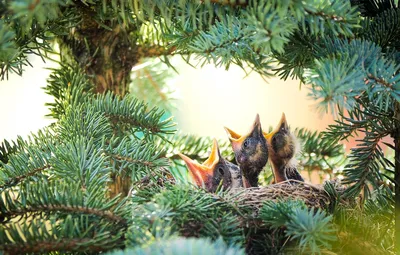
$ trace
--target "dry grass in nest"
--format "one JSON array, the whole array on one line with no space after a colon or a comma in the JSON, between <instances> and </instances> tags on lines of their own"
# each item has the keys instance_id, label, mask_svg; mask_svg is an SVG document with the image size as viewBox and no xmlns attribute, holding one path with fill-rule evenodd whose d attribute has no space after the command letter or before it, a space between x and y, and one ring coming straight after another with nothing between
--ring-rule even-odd
<instances>
[{"instance_id":1,"label":"dry grass in nest","mask_svg":"<svg viewBox=\"0 0 400 255\"><path fill-rule=\"evenodd\" d=\"M254 212L258 213L259 210L265 201L270 200L274 201L291 199L294 200L300 200L304 201L306 205L319 208L324 208L328 206L330 202L329 196L322 186L317 186L312 184L291 180L292 181L287 181L262 187L249 188L238 191L230 191L238 193L233 196L235 196L239 206L252 207Z\"/></svg>"}]
</instances>

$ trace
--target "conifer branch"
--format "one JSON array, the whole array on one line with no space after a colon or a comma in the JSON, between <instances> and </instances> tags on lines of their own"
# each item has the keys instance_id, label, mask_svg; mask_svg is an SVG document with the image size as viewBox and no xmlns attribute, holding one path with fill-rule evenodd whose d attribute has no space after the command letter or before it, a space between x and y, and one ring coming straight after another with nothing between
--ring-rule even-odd
<instances>
[{"instance_id":1,"label":"conifer branch","mask_svg":"<svg viewBox=\"0 0 400 255\"><path fill-rule=\"evenodd\" d=\"M229 0L207 0L211 3L219 4L224 5L228 5L233 7L238 6L247 6L250 0L233 0L235 1ZM208 1L206 0L200 0L201 3L205 3Z\"/></svg>"},{"instance_id":2,"label":"conifer branch","mask_svg":"<svg viewBox=\"0 0 400 255\"><path fill-rule=\"evenodd\" d=\"M177 48L173 46L172 47L168 47L160 45L152 45L146 46L148 45L144 46L137 46L137 50L136 48L137 53L140 58L147 58L165 56L172 56L178 53L176 51Z\"/></svg>"},{"instance_id":3,"label":"conifer branch","mask_svg":"<svg viewBox=\"0 0 400 255\"><path fill-rule=\"evenodd\" d=\"M172 127L176 124L172 123L172 118L162 120L165 111L155 107L148 109L148 106L144 102L134 98L130 95L120 98L112 93L107 93L104 95L100 95L95 98L90 98L87 103L93 107L89 108L102 113L109 118L115 131L120 132L127 130L137 129L147 134L148 133L162 137L162 135L175 133Z\"/></svg>"},{"instance_id":4,"label":"conifer branch","mask_svg":"<svg viewBox=\"0 0 400 255\"><path fill-rule=\"evenodd\" d=\"M120 161L124 161L135 164L140 164L144 165L148 167L155 167L157 166L153 163L155 162L148 161L137 159L136 159L129 157L110 153L108 155L115 159Z\"/></svg>"},{"instance_id":5,"label":"conifer branch","mask_svg":"<svg viewBox=\"0 0 400 255\"><path fill-rule=\"evenodd\" d=\"M162 92L159 86L155 80L153 78L151 74L148 70L146 70L144 71L148 79L153 87L161 98L163 100L167 100L167 99L166 95Z\"/></svg>"},{"instance_id":6,"label":"conifer branch","mask_svg":"<svg viewBox=\"0 0 400 255\"><path fill-rule=\"evenodd\" d=\"M332 20L336 22L343 22L345 23L346 21L344 17L339 16L335 14L329 14L325 13L322 11L313 11L306 8L305 9L306 13L310 15L322 17L324 19L328 19Z\"/></svg>"},{"instance_id":7,"label":"conifer branch","mask_svg":"<svg viewBox=\"0 0 400 255\"><path fill-rule=\"evenodd\" d=\"M41 241L25 243L11 244L6 244L0 245L0 250L5 252L5 254L13 255L14 254L46 253L55 251L72 252L81 252L85 251L96 252L101 253L110 250L110 244L105 242L104 244L86 244L88 243L92 243L93 240L89 238L71 238L73 239L65 238L55 240L51 241ZM120 246L121 247L124 245L120 244L115 246L113 248Z\"/></svg>"},{"instance_id":8,"label":"conifer branch","mask_svg":"<svg viewBox=\"0 0 400 255\"><path fill-rule=\"evenodd\" d=\"M9 178L4 181L4 184L0 185L0 190L3 190L12 186L15 186L19 184L20 182L29 177L35 176L37 174L47 169L49 169L52 167L48 164L42 167L36 168L30 170L25 174Z\"/></svg>"},{"instance_id":9,"label":"conifer branch","mask_svg":"<svg viewBox=\"0 0 400 255\"><path fill-rule=\"evenodd\" d=\"M378 181L382 178L379 173L379 168L377 163L384 156L381 148L379 144L382 139L386 136L390 134L389 132L384 132L380 133L366 133L366 137L362 140L357 140L364 143L351 150L353 153L349 157L351 161L344 170L346 176L343 181L344 184L354 184L346 190L346 196L354 196L363 190L366 192L365 196L369 197L369 188L367 185L368 183L372 184L374 188L378 188Z\"/></svg>"},{"instance_id":10,"label":"conifer branch","mask_svg":"<svg viewBox=\"0 0 400 255\"><path fill-rule=\"evenodd\" d=\"M369 79L372 79L378 83L382 84L383 85L388 88L392 89L394 84L393 83L389 83L382 78L377 77L370 73L368 73L367 76ZM368 81L365 82L368 83Z\"/></svg>"},{"instance_id":11,"label":"conifer branch","mask_svg":"<svg viewBox=\"0 0 400 255\"><path fill-rule=\"evenodd\" d=\"M93 215L98 216L105 219L105 220L109 220L121 225L125 228L127 227L127 221L124 217L119 216L112 212L107 210L103 210L96 208L92 208L80 206L60 205L37 205L33 206L28 206L24 208L17 208L8 210L4 212L0 212L0 219L12 219L10 218L21 216L44 212L59 212L59 211L67 213L76 213Z\"/></svg>"}]
</instances>

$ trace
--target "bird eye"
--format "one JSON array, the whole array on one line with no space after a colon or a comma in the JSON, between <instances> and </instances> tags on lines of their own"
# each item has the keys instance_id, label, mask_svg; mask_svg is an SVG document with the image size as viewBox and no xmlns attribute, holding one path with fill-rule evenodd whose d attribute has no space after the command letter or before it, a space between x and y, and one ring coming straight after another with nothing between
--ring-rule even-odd
<instances>
[{"instance_id":1,"label":"bird eye","mask_svg":"<svg viewBox=\"0 0 400 255\"><path fill-rule=\"evenodd\" d=\"M246 149L247 148L249 144L248 140L245 140L243 145Z\"/></svg>"},{"instance_id":2,"label":"bird eye","mask_svg":"<svg viewBox=\"0 0 400 255\"><path fill-rule=\"evenodd\" d=\"M224 169L221 167L220 168L219 166L218 171L221 175L224 175Z\"/></svg>"}]
</instances>

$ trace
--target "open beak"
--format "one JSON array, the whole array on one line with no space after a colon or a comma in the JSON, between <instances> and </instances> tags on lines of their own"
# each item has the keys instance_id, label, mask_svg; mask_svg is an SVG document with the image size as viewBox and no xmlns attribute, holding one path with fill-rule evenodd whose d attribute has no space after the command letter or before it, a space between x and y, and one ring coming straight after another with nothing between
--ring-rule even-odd
<instances>
[{"instance_id":1,"label":"open beak","mask_svg":"<svg viewBox=\"0 0 400 255\"><path fill-rule=\"evenodd\" d=\"M187 166L189 170L189 174L198 186L202 186L210 177L213 173L212 168L208 167L209 166L202 165L191 159L185 155L180 153L177 154L183 159Z\"/></svg>"},{"instance_id":2,"label":"open beak","mask_svg":"<svg viewBox=\"0 0 400 255\"><path fill-rule=\"evenodd\" d=\"M251 136L256 137L260 136L262 133L261 125L260 120L259 114L257 114L254 122L252 126L247 134L242 136L238 134L230 129L226 127L224 127L228 135L230 141L232 145L234 151L240 150L244 141L246 138Z\"/></svg>"},{"instance_id":3,"label":"open beak","mask_svg":"<svg viewBox=\"0 0 400 255\"><path fill-rule=\"evenodd\" d=\"M211 153L209 157L209 158L201 165L206 166L212 169L213 169L215 165L219 162L221 155L220 157L220 153L217 141L216 139L213 139L213 143Z\"/></svg>"},{"instance_id":4,"label":"open beak","mask_svg":"<svg viewBox=\"0 0 400 255\"><path fill-rule=\"evenodd\" d=\"M267 133L263 132L265 138L268 140L275 134L280 131L285 131L286 133L289 129L286 118L285 113L282 113L282 116L279 122L279 123L275 129L269 133Z\"/></svg>"},{"instance_id":5,"label":"open beak","mask_svg":"<svg viewBox=\"0 0 400 255\"><path fill-rule=\"evenodd\" d=\"M246 137L247 136L242 136L238 134L230 129L226 127L224 127L227 133L232 146L233 150L236 151L240 150L241 147Z\"/></svg>"}]
</instances>

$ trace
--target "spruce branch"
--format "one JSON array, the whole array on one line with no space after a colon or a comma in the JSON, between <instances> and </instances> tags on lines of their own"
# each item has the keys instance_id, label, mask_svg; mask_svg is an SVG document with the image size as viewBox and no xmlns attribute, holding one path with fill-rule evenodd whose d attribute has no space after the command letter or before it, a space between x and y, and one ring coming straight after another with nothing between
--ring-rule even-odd
<instances>
[{"instance_id":1,"label":"spruce branch","mask_svg":"<svg viewBox=\"0 0 400 255\"><path fill-rule=\"evenodd\" d=\"M14 187L32 179L36 176L42 176L51 169L51 165L49 161L52 152L57 141L54 131L52 127L41 129L35 134L31 133L26 140L19 136L16 141L12 141L12 146L6 139L4 142L6 149L1 148L0 158L4 158L4 162L0 162L0 167L2 171L0 171L0 190Z\"/></svg>"},{"instance_id":2,"label":"spruce branch","mask_svg":"<svg viewBox=\"0 0 400 255\"><path fill-rule=\"evenodd\" d=\"M119 200L118 198L110 199L106 196L107 189L103 188L104 184L101 176L92 176L91 179L92 184L85 188L81 188L79 183L69 182L65 182L65 180L40 180L38 184L32 183L28 183L21 187L17 195L11 190L2 192L0 200L0 218L3 222L13 222L18 221L20 225L25 223L27 219L32 218L44 219L59 218L63 218L69 215L76 217L81 216L95 216L101 220L112 221L119 225L123 228L127 228L130 207L128 201L124 200Z\"/></svg>"},{"instance_id":3,"label":"spruce branch","mask_svg":"<svg viewBox=\"0 0 400 255\"><path fill-rule=\"evenodd\" d=\"M304 10L307 14L301 22L303 29L308 28L310 33L315 35L320 34L325 34L325 31L328 31L336 36L343 35L347 37L354 37L353 30L359 27L360 18L356 7L351 6L350 2L346 0L342 0L340 1L331 2L329 1L305 1Z\"/></svg>"},{"instance_id":4,"label":"spruce branch","mask_svg":"<svg viewBox=\"0 0 400 255\"><path fill-rule=\"evenodd\" d=\"M356 107L356 110L346 112L348 116L347 117L343 111L339 111L339 118L335 120L336 124L332 124L328 126L327 130L323 132L324 136L328 139L333 139L337 141L347 139L352 136L356 135L358 130L364 128L368 122L364 117L363 111L359 110Z\"/></svg>"},{"instance_id":5,"label":"spruce branch","mask_svg":"<svg viewBox=\"0 0 400 255\"><path fill-rule=\"evenodd\" d=\"M382 53L382 49L374 43L358 40L353 40L349 42L342 40L327 40L327 48L317 50L324 58L316 60L314 69L305 75L308 82L312 83L310 96L319 101L319 106L321 110L336 109L336 106L349 110L353 109L357 103L357 97L367 91L371 104L379 106L378 110L388 112L394 100L399 100L400 96L397 86L400 76L397 72L397 66L391 59L387 59ZM339 48L347 50L345 54L337 51Z\"/></svg>"},{"instance_id":6,"label":"spruce branch","mask_svg":"<svg viewBox=\"0 0 400 255\"><path fill-rule=\"evenodd\" d=\"M381 84L386 87L390 89L392 89L395 83L396 82L389 83L382 78L376 76L370 73L367 74L368 79L375 81L377 83Z\"/></svg>"},{"instance_id":7,"label":"spruce branch","mask_svg":"<svg viewBox=\"0 0 400 255\"><path fill-rule=\"evenodd\" d=\"M358 141L363 143L352 149L352 153L349 157L351 162L345 167L344 172L346 174L343 183L354 184L346 190L345 195L348 196L353 197L363 191L366 197L369 197L370 191L367 184L371 184L376 189L379 185L376 181L381 181L382 177L379 171L380 169L378 163L383 164L383 167L387 167L385 161L383 160L384 156L382 149L379 143L383 137L384 137L390 134L386 131L379 133L366 132L364 139Z\"/></svg>"},{"instance_id":8,"label":"spruce branch","mask_svg":"<svg viewBox=\"0 0 400 255\"><path fill-rule=\"evenodd\" d=\"M219 4L223 5L227 5L235 7L238 6L245 6L249 4L247 3L251 1L249 0L233 0L235 1L227 0L200 0L201 3L207 3L207 2Z\"/></svg>"},{"instance_id":9,"label":"spruce branch","mask_svg":"<svg viewBox=\"0 0 400 255\"><path fill-rule=\"evenodd\" d=\"M141 101L128 95L121 99L109 92L103 95L98 95L97 97L87 100L90 107L96 111L102 112L107 118L109 118L113 126L114 130L122 130L120 132L135 129L140 132L142 132L146 135L155 135L161 137L165 135L174 133L173 126L175 125L171 122L171 118L161 120L165 113L166 112L156 107L149 109L147 105Z\"/></svg>"},{"instance_id":10,"label":"spruce branch","mask_svg":"<svg viewBox=\"0 0 400 255\"><path fill-rule=\"evenodd\" d=\"M5 164L7 164L9 155L16 153L18 150L19 145L18 143L19 139L18 138L17 143L14 141L11 142L11 143L7 140L5 139L0 145L0 161L4 163Z\"/></svg>"},{"instance_id":11,"label":"spruce branch","mask_svg":"<svg viewBox=\"0 0 400 255\"><path fill-rule=\"evenodd\" d=\"M150 161L147 161L139 160L128 157L115 154L109 154L110 157L116 159L114 160L122 161L126 161L130 163L137 164L141 164L148 167L153 167L155 166L154 162Z\"/></svg>"},{"instance_id":12,"label":"spruce branch","mask_svg":"<svg viewBox=\"0 0 400 255\"><path fill-rule=\"evenodd\" d=\"M196 251L200 251L205 254L212 255L228 254L233 255L244 255L245 253L243 249L239 245L231 244L226 244L221 237L213 241L209 238L198 238L168 237L160 237L147 244L146 243L141 246L132 248L122 251L117 251L107 254L110 255L117 255L140 254L147 254L151 253L158 254L162 253L179 255L190 254Z\"/></svg>"},{"instance_id":13,"label":"spruce branch","mask_svg":"<svg viewBox=\"0 0 400 255\"><path fill-rule=\"evenodd\" d=\"M139 46L137 49L137 53L140 58L147 58L165 56L172 56L176 54L177 47L168 47L160 45L146 45L144 46Z\"/></svg>"},{"instance_id":14,"label":"spruce branch","mask_svg":"<svg viewBox=\"0 0 400 255\"><path fill-rule=\"evenodd\" d=\"M336 138L325 136L323 132L312 132L303 128L295 129L294 133L298 139L299 138L302 143L301 149L300 165L309 170L317 169L328 172L330 174L332 174L345 164L346 160L344 153L344 146L338 143Z\"/></svg>"},{"instance_id":15,"label":"spruce branch","mask_svg":"<svg viewBox=\"0 0 400 255\"><path fill-rule=\"evenodd\" d=\"M178 152L184 154L193 159L199 161L203 161L208 158L210 151L213 139L212 137L200 136L178 133L177 133L169 139L170 144L163 143L163 141L159 141L161 146L167 146L166 156L172 160L181 159L177 154ZM221 155L231 161L234 160L234 156L232 152L230 152L230 143L225 140L217 140L221 153Z\"/></svg>"},{"instance_id":16,"label":"spruce branch","mask_svg":"<svg viewBox=\"0 0 400 255\"><path fill-rule=\"evenodd\" d=\"M53 71L52 72L47 80L47 86L44 88L46 93L54 97L54 102L44 104L49 107L51 113L47 115L57 119L61 119L69 105L73 105L75 106L79 103L83 103L88 97L92 95L93 91L93 85L90 81L87 75L83 73L81 68L76 65L70 65L63 63L59 63L61 67L54 69L49 69Z\"/></svg>"},{"instance_id":17,"label":"spruce branch","mask_svg":"<svg viewBox=\"0 0 400 255\"><path fill-rule=\"evenodd\" d=\"M9 156L8 162L7 164L1 163L2 169L0 176L0 185L1 189L11 188L32 177L40 175L51 168L51 165L49 161L50 157L50 151L43 151L39 146L32 145L17 153Z\"/></svg>"},{"instance_id":18,"label":"spruce branch","mask_svg":"<svg viewBox=\"0 0 400 255\"><path fill-rule=\"evenodd\" d=\"M400 44L395 40L400 34L400 30L398 25L400 12L399 8L389 8L384 11L382 7L373 17L366 17L361 24L363 29L359 31L360 35L359 36L365 39L376 43L381 46L384 51L388 51L392 48L396 49L398 52Z\"/></svg>"},{"instance_id":19,"label":"spruce branch","mask_svg":"<svg viewBox=\"0 0 400 255\"><path fill-rule=\"evenodd\" d=\"M110 250L110 247L104 246L97 244L89 244L93 242L91 238L77 238L73 239L69 238L62 238L54 241L46 241L46 240L28 243L20 244L8 244L0 245L0 250L4 251L4 254L10 254L8 255L16 254L20 254L41 253L45 252L48 253L57 251L70 252L80 252L84 251L93 252L104 252Z\"/></svg>"},{"instance_id":20,"label":"spruce branch","mask_svg":"<svg viewBox=\"0 0 400 255\"><path fill-rule=\"evenodd\" d=\"M58 123L54 129L56 130L58 136L64 141L74 141L83 137L89 140L91 139L93 143L97 145L101 144L105 140L111 138L113 134L113 130L110 122L108 118L104 116L104 114L84 105L84 104L79 103L76 105L74 104L67 106L65 114L61 117Z\"/></svg>"},{"instance_id":21,"label":"spruce branch","mask_svg":"<svg viewBox=\"0 0 400 255\"><path fill-rule=\"evenodd\" d=\"M137 217L144 225L141 218L151 223L159 220L169 222L175 231L179 231L180 234L187 237L190 236L222 236L227 243L237 243L243 241L243 233L237 228L239 223L235 210L231 205L217 198L213 195L201 189L193 189L189 187L175 186L170 189L155 195L152 201L149 203L141 205L135 210L135 215L142 215L145 217Z\"/></svg>"},{"instance_id":22,"label":"spruce branch","mask_svg":"<svg viewBox=\"0 0 400 255\"><path fill-rule=\"evenodd\" d=\"M122 176L130 176L133 181L137 181L152 173L156 173L156 178L163 174L162 168L169 166L167 159L162 155L164 154L162 150L158 149L158 147L151 143L147 143L143 141L125 137L121 139L117 138L112 138L107 146L103 150L112 160L112 167L119 172Z\"/></svg>"},{"instance_id":23,"label":"spruce branch","mask_svg":"<svg viewBox=\"0 0 400 255\"><path fill-rule=\"evenodd\" d=\"M319 42L316 37L311 35L307 31L307 33L302 30L296 30L289 38L288 43L284 47L284 53L272 52L274 57L280 64L274 69L276 75L280 76L280 78L286 80L289 76L293 79L298 79L303 80L305 69L310 68L314 65L315 49L315 43Z\"/></svg>"},{"instance_id":24,"label":"spruce branch","mask_svg":"<svg viewBox=\"0 0 400 255\"><path fill-rule=\"evenodd\" d=\"M96 250L105 251L123 247L124 238L122 234L117 232L111 232L116 227L112 224L105 221L100 221L96 224L90 223L87 217L74 218L68 216L63 220L59 220L51 219L50 221L38 220L32 220L30 224L4 226L0 226L0 242L1 240L0 250L13 254L18 249L18 254L22 251L26 253L30 253L34 252L38 253L61 252L78 252Z\"/></svg>"},{"instance_id":25,"label":"spruce branch","mask_svg":"<svg viewBox=\"0 0 400 255\"><path fill-rule=\"evenodd\" d=\"M187 46L191 53L196 54L198 61L202 66L212 62L217 66L225 67L227 69L232 63L237 65L245 70L245 66L247 65L256 70L261 74L267 76L271 75L269 72L272 68L272 64L273 60L267 55L258 53L251 44L252 40L248 35L245 29L250 29L243 18L239 18L230 16L225 16L214 23L208 31L200 31L199 35L194 37L192 41Z\"/></svg>"},{"instance_id":26,"label":"spruce branch","mask_svg":"<svg viewBox=\"0 0 400 255\"><path fill-rule=\"evenodd\" d=\"M15 176L11 178L4 180L2 185L0 185L0 190L4 190L4 189L12 187L17 185L22 181L30 177L37 175L37 174L42 172L47 169L50 169L51 166L48 164L42 167L31 169L26 174L22 175Z\"/></svg>"},{"instance_id":27,"label":"spruce branch","mask_svg":"<svg viewBox=\"0 0 400 255\"><path fill-rule=\"evenodd\" d=\"M132 78L133 82L130 86L130 92L150 105L156 105L162 109L166 110L166 114L176 107L173 102L175 99L173 95L174 89L170 84L170 80L175 74L171 72L171 70L169 67L169 63L164 64L162 61L154 61L154 59L147 59L140 65L143 68L135 68L135 70L132 74Z\"/></svg>"},{"instance_id":28,"label":"spruce branch","mask_svg":"<svg viewBox=\"0 0 400 255\"><path fill-rule=\"evenodd\" d=\"M251 44L259 54L270 54L272 50L281 53L283 52L284 45L289 41L289 38L293 33L297 27L297 20L294 19L289 11L287 2L277 1L252 1L244 14L245 18L243 22L246 25L244 29L245 36L250 40Z\"/></svg>"},{"instance_id":29,"label":"spruce branch","mask_svg":"<svg viewBox=\"0 0 400 255\"><path fill-rule=\"evenodd\" d=\"M113 213L113 212L102 209L96 208L92 208L80 206L56 205L39 205L35 206L27 206L27 207L8 210L5 212L0 212L0 218L3 219L3 223L13 218L17 218L24 215L24 218L33 214L42 213L53 213L53 212L57 213L61 212L67 214L83 214L97 216L104 219L104 220L108 220L119 224L123 227L127 228L127 220L120 216Z\"/></svg>"},{"instance_id":30,"label":"spruce branch","mask_svg":"<svg viewBox=\"0 0 400 255\"><path fill-rule=\"evenodd\" d=\"M39 4L39 8L29 9L29 5L32 1L23 1L18 4L14 1L10 5L6 6L8 13L2 17L0 24L0 35L4 35L4 37L0 36L1 40L0 55L0 79L8 78L9 72L16 73L20 75L22 74L24 66L31 65L27 56L32 54L40 56L43 60L50 59L47 53L54 53L51 42L58 35L66 34L68 29L80 22L77 13L68 9L60 16L59 6L66 4L62 1L46 0ZM15 8L15 14L13 8Z\"/></svg>"},{"instance_id":31,"label":"spruce branch","mask_svg":"<svg viewBox=\"0 0 400 255\"><path fill-rule=\"evenodd\" d=\"M302 251L309 248L312 254L320 253L322 248L331 248L331 243L336 240L335 230L331 222L332 216L328 215L320 209L316 209L314 208L310 209L305 206L304 202L295 200L287 200L289 201L265 202L260 213L260 218L268 224L270 224L274 228L286 227L285 234L288 237L292 240L298 241Z\"/></svg>"},{"instance_id":32,"label":"spruce branch","mask_svg":"<svg viewBox=\"0 0 400 255\"><path fill-rule=\"evenodd\" d=\"M362 211L352 206L339 205L333 213L333 219L337 227L337 235L338 239L335 247L338 253L346 252L348 254L352 254L365 251L367 249L371 251L375 254L395 254L393 245L394 241L394 214L395 210L394 197L393 193L384 188L374 191L372 197L366 200ZM359 245L354 245L356 243Z\"/></svg>"}]
</instances>

